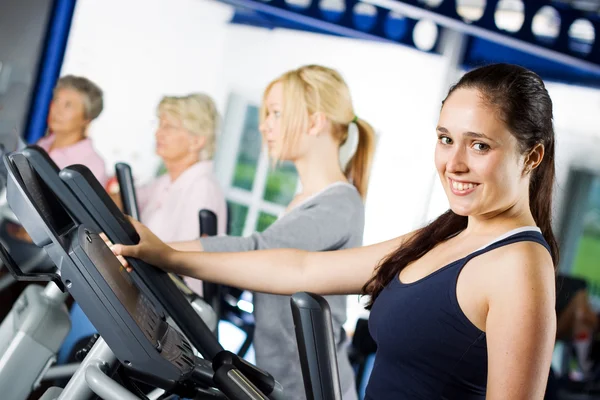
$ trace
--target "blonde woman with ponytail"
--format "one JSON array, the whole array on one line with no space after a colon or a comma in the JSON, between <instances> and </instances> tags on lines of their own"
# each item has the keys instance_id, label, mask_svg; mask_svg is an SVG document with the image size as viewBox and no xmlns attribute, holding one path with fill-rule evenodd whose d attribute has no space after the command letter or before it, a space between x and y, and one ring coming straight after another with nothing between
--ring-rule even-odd
<instances>
[{"instance_id":1,"label":"blonde woman with ponytail","mask_svg":"<svg viewBox=\"0 0 600 400\"><path fill-rule=\"evenodd\" d=\"M370 125L358 117L354 109L348 87L338 72L322 66L310 65L287 72L269 84L265 91L261 111L260 130L275 167L278 161L290 161L294 163L300 179L301 190L287 207L285 213L265 231L245 237L216 237L170 244L172 248L183 251L228 252L239 252L250 261L252 251L287 248L316 251L347 249L361 246L364 226L364 200L367 194L368 178L374 150L374 132ZM254 312L256 324L254 343L257 365L270 372L284 387L286 399L299 400L306 398L302 377L290 306L289 297L255 292L254 301ZM357 399L354 376L346 354L343 325L346 320L346 296L330 296L326 297L331 307L335 337L338 344L338 362L344 400ZM222 266L229 264L224 256ZM341 161L340 154L346 158Z\"/></svg>"}]
</instances>

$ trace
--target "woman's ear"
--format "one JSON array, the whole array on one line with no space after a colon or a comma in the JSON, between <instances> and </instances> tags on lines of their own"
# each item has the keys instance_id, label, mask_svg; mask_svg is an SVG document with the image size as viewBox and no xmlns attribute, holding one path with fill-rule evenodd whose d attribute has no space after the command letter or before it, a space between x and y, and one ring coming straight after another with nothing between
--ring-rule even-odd
<instances>
[{"instance_id":1,"label":"woman's ear","mask_svg":"<svg viewBox=\"0 0 600 400\"><path fill-rule=\"evenodd\" d=\"M524 168L524 172L525 174L529 173L539 166L543 159L545 152L544 144L538 143L529 153L525 159Z\"/></svg>"},{"instance_id":2,"label":"woman's ear","mask_svg":"<svg viewBox=\"0 0 600 400\"><path fill-rule=\"evenodd\" d=\"M200 153L200 152L205 145L206 143L206 137L202 136L194 135L189 135L191 136L190 145L190 152L195 153Z\"/></svg>"},{"instance_id":3,"label":"woman's ear","mask_svg":"<svg viewBox=\"0 0 600 400\"><path fill-rule=\"evenodd\" d=\"M91 122L91 120L84 120L82 127L82 135L85 137L87 137L89 133L89 129Z\"/></svg>"},{"instance_id":4,"label":"woman's ear","mask_svg":"<svg viewBox=\"0 0 600 400\"><path fill-rule=\"evenodd\" d=\"M313 136L318 136L325 131L328 123L328 118L323 112L317 112L309 116L308 135Z\"/></svg>"}]
</instances>

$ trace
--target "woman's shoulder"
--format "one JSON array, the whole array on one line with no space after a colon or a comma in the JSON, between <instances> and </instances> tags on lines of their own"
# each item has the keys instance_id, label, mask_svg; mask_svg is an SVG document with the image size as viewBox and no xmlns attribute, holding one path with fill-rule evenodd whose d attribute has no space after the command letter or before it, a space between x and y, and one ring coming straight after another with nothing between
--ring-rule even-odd
<instances>
[{"instance_id":1,"label":"woman's shoulder","mask_svg":"<svg viewBox=\"0 0 600 400\"><path fill-rule=\"evenodd\" d=\"M363 208L364 204L359 192L352 184L344 182L336 182L325 189L321 192L306 201L306 203L326 203L336 205L346 204L355 208Z\"/></svg>"},{"instance_id":2,"label":"woman's shoulder","mask_svg":"<svg viewBox=\"0 0 600 400\"><path fill-rule=\"evenodd\" d=\"M541 244L534 241L525 240L506 245L483 254L472 261L477 264L477 268L485 269L484 278L494 287L504 288L517 286L522 287L554 287L555 275L553 261L548 249Z\"/></svg>"},{"instance_id":3,"label":"woman's shoulder","mask_svg":"<svg viewBox=\"0 0 600 400\"><path fill-rule=\"evenodd\" d=\"M54 140L55 139L53 135L52 134L48 134L48 135L41 137L36 143L36 145L42 148L47 151L50 145Z\"/></svg>"},{"instance_id":4,"label":"woman's shoulder","mask_svg":"<svg viewBox=\"0 0 600 400\"><path fill-rule=\"evenodd\" d=\"M353 186L349 184L342 183L333 185L307 199L305 199L286 214L287 219L299 218L303 216L310 216L310 220L329 226L338 226L348 231L348 226L353 226L352 230L362 231L364 224L364 218L365 210L363 201L357 190Z\"/></svg>"},{"instance_id":5,"label":"woman's shoulder","mask_svg":"<svg viewBox=\"0 0 600 400\"><path fill-rule=\"evenodd\" d=\"M74 159L79 159L81 164L87 165L91 164L104 167L105 165L105 161L94 145L92 139L87 136L78 142L64 149L68 153L70 158Z\"/></svg>"},{"instance_id":6,"label":"woman's shoulder","mask_svg":"<svg viewBox=\"0 0 600 400\"><path fill-rule=\"evenodd\" d=\"M533 264L537 265L550 263L552 266L552 258L550 252L543 244L536 240L524 239L511 243L507 244L484 254L483 253L484 258L491 258L494 264L505 264L510 263L511 265L528 264Z\"/></svg>"},{"instance_id":7,"label":"woman's shoulder","mask_svg":"<svg viewBox=\"0 0 600 400\"><path fill-rule=\"evenodd\" d=\"M224 191L221 185L215 175L211 173L212 174L197 174L194 179L186 182L185 187L181 188L190 196L197 197L217 197L219 198L224 197Z\"/></svg>"}]
</instances>

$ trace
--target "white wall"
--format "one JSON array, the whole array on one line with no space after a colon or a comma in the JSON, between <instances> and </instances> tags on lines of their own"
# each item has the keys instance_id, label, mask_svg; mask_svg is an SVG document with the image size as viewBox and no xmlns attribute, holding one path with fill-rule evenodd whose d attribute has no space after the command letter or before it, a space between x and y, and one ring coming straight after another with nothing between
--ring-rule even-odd
<instances>
[{"instance_id":1,"label":"white wall","mask_svg":"<svg viewBox=\"0 0 600 400\"><path fill-rule=\"evenodd\" d=\"M196 91L203 91L213 96L222 110L225 103L225 96L220 79L224 52L226 48L226 23L232 15L232 9L217 2L198 0L78 0L62 72L83 75L98 83L105 92L105 108L103 114L92 124L90 133L98 150L105 158L111 169L115 162L124 160L130 163L141 181L152 177L159 160L154 155L155 108L164 94L178 95Z\"/></svg>"}]
</instances>

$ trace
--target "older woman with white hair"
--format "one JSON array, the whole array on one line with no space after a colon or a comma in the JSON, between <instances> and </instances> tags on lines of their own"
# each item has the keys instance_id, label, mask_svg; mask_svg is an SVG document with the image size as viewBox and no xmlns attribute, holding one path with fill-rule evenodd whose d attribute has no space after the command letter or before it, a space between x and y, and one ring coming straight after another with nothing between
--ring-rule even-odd
<instances>
[{"instance_id":1,"label":"older woman with white hair","mask_svg":"<svg viewBox=\"0 0 600 400\"><path fill-rule=\"evenodd\" d=\"M67 75L60 78L55 86L47 120L48 125L47 134L36 143L40 147L46 151L60 169L75 164L86 165L104 187L108 181L104 159L98 153L92 143L92 139L87 136L89 125L103 112L103 91L94 82L84 77L71 75ZM22 226L8 221L6 228L10 236L25 242L31 242L31 238Z\"/></svg>"},{"instance_id":2,"label":"older woman with white hair","mask_svg":"<svg viewBox=\"0 0 600 400\"><path fill-rule=\"evenodd\" d=\"M37 145L45 149L60 169L73 164L82 164L87 166L96 177L102 185L106 185L108 179L104 160L96 151L87 133L90 123L100 115L103 109L103 92L95 83L84 77L69 75L59 78L55 87L48 117L48 134L38 141Z\"/></svg>"},{"instance_id":3,"label":"older woman with white hair","mask_svg":"<svg viewBox=\"0 0 600 400\"><path fill-rule=\"evenodd\" d=\"M137 195L141 221L145 224L161 239L172 242L192 240L199 237L199 212L202 208L212 211L217 215L219 236L226 233L227 217L227 209L223 192L213 172L213 164L212 159L215 151L216 137L220 117L214 102L207 94L195 93L180 97L165 96L158 105L157 114L159 121L155 135L156 139L156 152L160 157L166 168L166 173L148 184L138 189ZM201 282L191 278L186 278L186 282L196 293L202 293Z\"/></svg>"}]
</instances>

